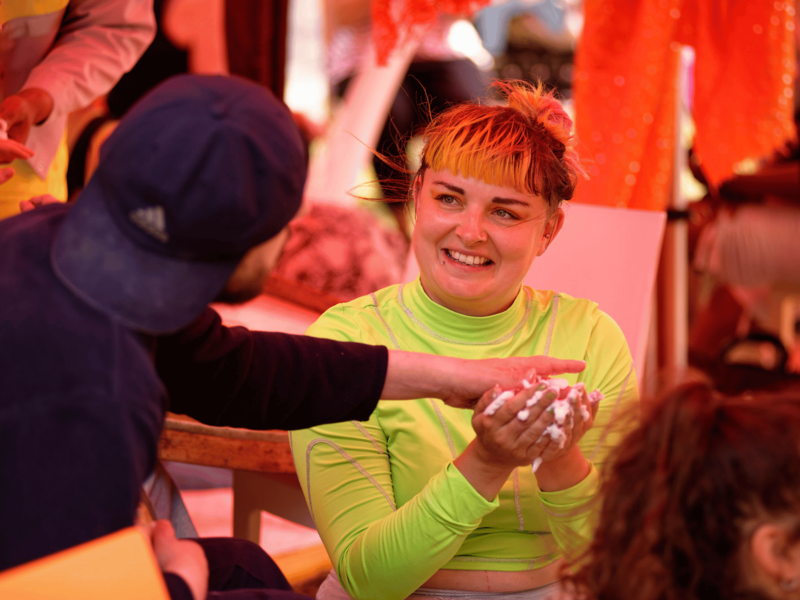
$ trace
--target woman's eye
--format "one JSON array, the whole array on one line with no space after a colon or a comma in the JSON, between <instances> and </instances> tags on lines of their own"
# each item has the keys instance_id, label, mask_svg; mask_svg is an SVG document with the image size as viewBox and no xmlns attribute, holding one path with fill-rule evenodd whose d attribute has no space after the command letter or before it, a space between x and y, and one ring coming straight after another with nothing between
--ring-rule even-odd
<instances>
[{"instance_id":1,"label":"woman's eye","mask_svg":"<svg viewBox=\"0 0 800 600\"><path fill-rule=\"evenodd\" d=\"M444 204L449 205L457 204L458 202L457 198L454 197L449 195L439 195L438 197L437 195L437 200Z\"/></svg>"},{"instance_id":2,"label":"woman's eye","mask_svg":"<svg viewBox=\"0 0 800 600\"><path fill-rule=\"evenodd\" d=\"M516 215L513 214L503 209L499 209L494 213L498 216L504 219L511 219L515 220L517 219Z\"/></svg>"}]
</instances>

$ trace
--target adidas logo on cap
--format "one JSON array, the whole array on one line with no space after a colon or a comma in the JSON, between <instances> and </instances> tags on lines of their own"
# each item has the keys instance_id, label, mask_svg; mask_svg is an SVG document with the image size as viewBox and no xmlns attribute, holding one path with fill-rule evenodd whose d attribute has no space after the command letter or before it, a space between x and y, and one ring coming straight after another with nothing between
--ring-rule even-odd
<instances>
[{"instance_id":1,"label":"adidas logo on cap","mask_svg":"<svg viewBox=\"0 0 800 600\"><path fill-rule=\"evenodd\" d=\"M129 213L129 218L134 224L153 237L163 243L167 243L169 239L166 229L165 212L163 207L158 206L137 209Z\"/></svg>"}]
</instances>

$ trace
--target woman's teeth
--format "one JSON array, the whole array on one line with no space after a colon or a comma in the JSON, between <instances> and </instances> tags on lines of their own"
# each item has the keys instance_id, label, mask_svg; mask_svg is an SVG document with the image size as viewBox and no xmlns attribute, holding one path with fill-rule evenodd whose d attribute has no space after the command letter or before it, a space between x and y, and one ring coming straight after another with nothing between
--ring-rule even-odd
<instances>
[{"instance_id":1,"label":"woman's teeth","mask_svg":"<svg viewBox=\"0 0 800 600\"><path fill-rule=\"evenodd\" d=\"M472 256L464 255L458 252L450 250L446 251L450 258L462 264L470 266L482 266L491 262L487 259L483 257Z\"/></svg>"}]
</instances>

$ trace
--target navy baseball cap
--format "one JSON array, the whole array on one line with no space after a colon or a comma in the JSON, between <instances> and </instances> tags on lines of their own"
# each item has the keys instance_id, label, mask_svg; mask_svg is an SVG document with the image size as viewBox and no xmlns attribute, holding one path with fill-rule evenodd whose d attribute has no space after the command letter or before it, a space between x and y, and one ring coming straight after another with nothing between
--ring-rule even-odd
<instances>
[{"instance_id":1,"label":"navy baseball cap","mask_svg":"<svg viewBox=\"0 0 800 600\"><path fill-rule=\"evenodd\" d=\"M306 175L306 160L302 140L287 107L264 87L235 77L183 75L171 79L154 89L131 109L102 147L98 168L65 219L52 246L52 264L61 281L81 298L132 328L151 334L171 333L189 324L220 292L247 250L279 234L300 207Z\"/></svg>"}]
</instances>

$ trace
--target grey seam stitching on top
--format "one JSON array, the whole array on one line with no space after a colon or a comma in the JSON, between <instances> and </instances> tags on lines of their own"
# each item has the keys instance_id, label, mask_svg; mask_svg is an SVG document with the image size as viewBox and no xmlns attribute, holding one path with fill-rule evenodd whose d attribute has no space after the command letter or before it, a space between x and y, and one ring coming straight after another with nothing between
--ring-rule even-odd
<instances>
[{"instance_id":1,"label":"grey seam stitching on top","mask_svg":"<svg viewBox=\"0 0 800 600\"><path fill-rule=\"evenodd\" d=\"M378 302L376 297L373 292L370 296L374 303L373 309L383 324L387 331L393 344L394 348L399 350L400 348L392 330L387 323L384 318L378 306Z\"/></svg>"},{"instance_id":2,"label":"grey seam stitching on top","mask_svg":"<svg viewBox=\"0 0 800 600\"><path fill-rule=\"evenodd\" d=\"M444 431L445 435L451 454L454 460L456 458L456 454L454 446L449 429L447 425L443 415L438 406L435 402L434 399L430 398L429 401L431 404L439 419L441 425Z\"/></svg>"},{"instance_id":3,"label":"grey seam stitching on top","mask_svg":"<svg viewBox=\"0 0 800 600\"><path fill-rule=\"evenodd\" d=\"M306 453L306 469L307 491L311 516L315 520L311 490L310 456L312 448L319 443L323 443L328 445L338 452L347 460L365 477L370 481L373 485L385 498L393 511L397 510L394 501L384 489L366 469L361 465L341 447L335 443L324 438L316 438L309 442Z\"/></svg>"},{"instance_id":4,"label":"grey seam stitching on top","mask_svg":"<svg viewBox=\"0 0 800 600\"><path fill-rule=\"evenodd\" d=\"M524 531L524 519L522 514L522 510L520 496L519 469L515 468L513 472L514 499L517 516L518 517L519 531Z\"/></svg>"},{"instance_id":5,"label":"grey seam stitching on top","mask_svg":"<svg viewBox=\"0 0 800 600\"><path fill-rule=\"evenodd\" d=\"M553 298L552 303L552 311L548 331L544 352L544 356L549 356L550 349L555 322L558 310L559 304L560 295L556 294Z\"/></svg>"},{"instance_id":6,"label":"grey seam stitching on top","mask_svg":"<svg viewBox=\"0 0 800 600\"><path fill-rule=\"evenodd\" d=\"M384 452L375 439L366 429L360 422L353 420L352 423L372 444L379 452L380 454L384 454Z\"/></svg>"}]
</instances>

